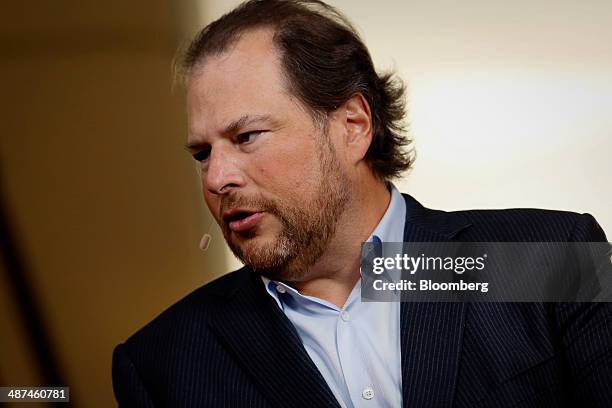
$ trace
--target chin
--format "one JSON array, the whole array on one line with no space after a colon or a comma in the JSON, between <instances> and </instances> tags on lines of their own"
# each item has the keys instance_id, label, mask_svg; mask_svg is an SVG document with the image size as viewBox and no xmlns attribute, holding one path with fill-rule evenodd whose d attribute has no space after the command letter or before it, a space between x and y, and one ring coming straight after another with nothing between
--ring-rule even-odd
<instances>
[{"instance_id":1,"label":"chin","mask_svg":"<svg viewBox=\"0 0 612 408\"><path fill-rule=\"evenodd\" d=\"M277 278L281 276L291 262L292 256L281 248L277 239L265 239L259 237L237 245L230 246L235 255L247 266L257 273L269 277Z\"/></svg>"},{"instance_id":2,"label":"chin","mask_svg":"<svg viewBox=\"0 0 612 408\"><path fill-rule=\"evenodd\" d=\"M257 235L249 236L242 235L240 236L233 236L230 242L228 243L234 254L246 263L245 259L255 260L260 258L262 259L269 258L278 246L277 239Z\"/></svg>"},{"instance_id":3,"label":"chin","mask_svg":"<svg viewBox=\"0 0 612 408\"><path fill-rule=\"evenodd\" d=\"M276 244L277 239L273 237L268 237L252 232L254 233L240 234L232 233L232 237L231 237L233 245L238 247L243 252L251 252L260 250L266 247L272 246Z\"/></svg>"}]
</instances>

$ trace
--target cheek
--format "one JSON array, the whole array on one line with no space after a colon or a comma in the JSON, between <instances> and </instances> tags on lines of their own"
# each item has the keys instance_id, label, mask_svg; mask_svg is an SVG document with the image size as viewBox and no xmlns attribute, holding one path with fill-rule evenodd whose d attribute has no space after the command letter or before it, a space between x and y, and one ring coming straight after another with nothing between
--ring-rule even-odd
<instances>
[{"instance_id":1,"label":"cheek","mask_svg":"<svg viewBox=\"0 0 612 408\"><path fill-rule=\"evenodd\" d=\"M257 184L273 193L281 194L285 195L289 192L294 192L296 199L300 192L306 192L314 189L319 179L318 174L319 165L318 160L313 149L289 145L282 149L277 149L273 155L259 157L253 162L254 178Z\"/></svg>"}]
</instances>

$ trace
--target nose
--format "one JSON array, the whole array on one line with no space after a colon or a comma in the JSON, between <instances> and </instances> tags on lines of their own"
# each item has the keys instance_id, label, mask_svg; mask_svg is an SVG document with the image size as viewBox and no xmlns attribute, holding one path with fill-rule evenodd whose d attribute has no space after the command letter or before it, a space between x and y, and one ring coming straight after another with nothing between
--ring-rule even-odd
<instances>
[{"instance_id":1,"label":"nose","mask_svg":"<svg viewBox=\"0 0 612 408\"><path fill-rule=\"evenodd\" d=\"M227 194L233 190L244 186L244 178L236 152L233 152L230 146L217 145L212 147L209 156L208 162L202 171L202 176L203 188L209 192L218 195Z\"/></svg>"}]
</instances>

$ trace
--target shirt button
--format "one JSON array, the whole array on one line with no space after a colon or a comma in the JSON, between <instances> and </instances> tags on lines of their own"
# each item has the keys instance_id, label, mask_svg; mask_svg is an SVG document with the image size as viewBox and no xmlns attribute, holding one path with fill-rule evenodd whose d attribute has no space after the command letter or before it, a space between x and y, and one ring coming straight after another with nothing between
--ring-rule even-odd
<instances>
[{"instance_id":1,"label":"shirt button","mask_svg":"<svg viewBox=\"0 0 612 408\"><path fill-rule=\"evenodd\" d=\"M348 312L346 311L342 311L340 315L342 320L346 322L349 320L349 316L350 316Z\"/></svg>"},{"instance_id":2,"label":"shirt button","mask_svg":"<svg viewBox=\"0 0 612 408\"><path fill-rule=\"evenodd\" d=\"M286 292L286 290L283 286L279 285L278 286L277 284L276 289L280 294L281 292L281 294Z\"/></svg>"},{"instance_id":3,"label":"shirt button","mask_svg":"<svg viewBox=\"0 0 612 408\"><path fill-rule=\"evenodd\" d=\"M372 387L368 386L364 388L362 392L362 397L367 400L369 400L373 399L374 395L374 391Z\"/></svg>"}]
</instances>

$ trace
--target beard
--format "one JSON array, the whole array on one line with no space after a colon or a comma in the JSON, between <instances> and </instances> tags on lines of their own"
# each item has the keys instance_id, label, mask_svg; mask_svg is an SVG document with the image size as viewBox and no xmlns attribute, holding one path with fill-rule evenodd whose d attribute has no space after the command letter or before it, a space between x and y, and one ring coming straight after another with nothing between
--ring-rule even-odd
<instances>
[{"instance_id":1,"label":"beard","mask_svg":"<svg viewBox=\"0 0 612 408\"><path fill-rule=\"evenodd\" d=\"M338 222L349 202L351 196L347 177L341 169L331 142L323 135L317 140L317 149L320 156L320 182L313 198L306 202L302 201L295 204L286 200L271 200L261 196L249 198L236 195L228 196L221 204L222 209L241 207L255 208L275 216L281 222L281 230L274 242L258 245L249 239L241 245L231 240L231 231L226 223L222 222L221 225L225 239L235 256L253 271L270 279L280 281L304 281L307 277L309 268L321 257L335 234Z\"/></svg>"}]
</instances>

